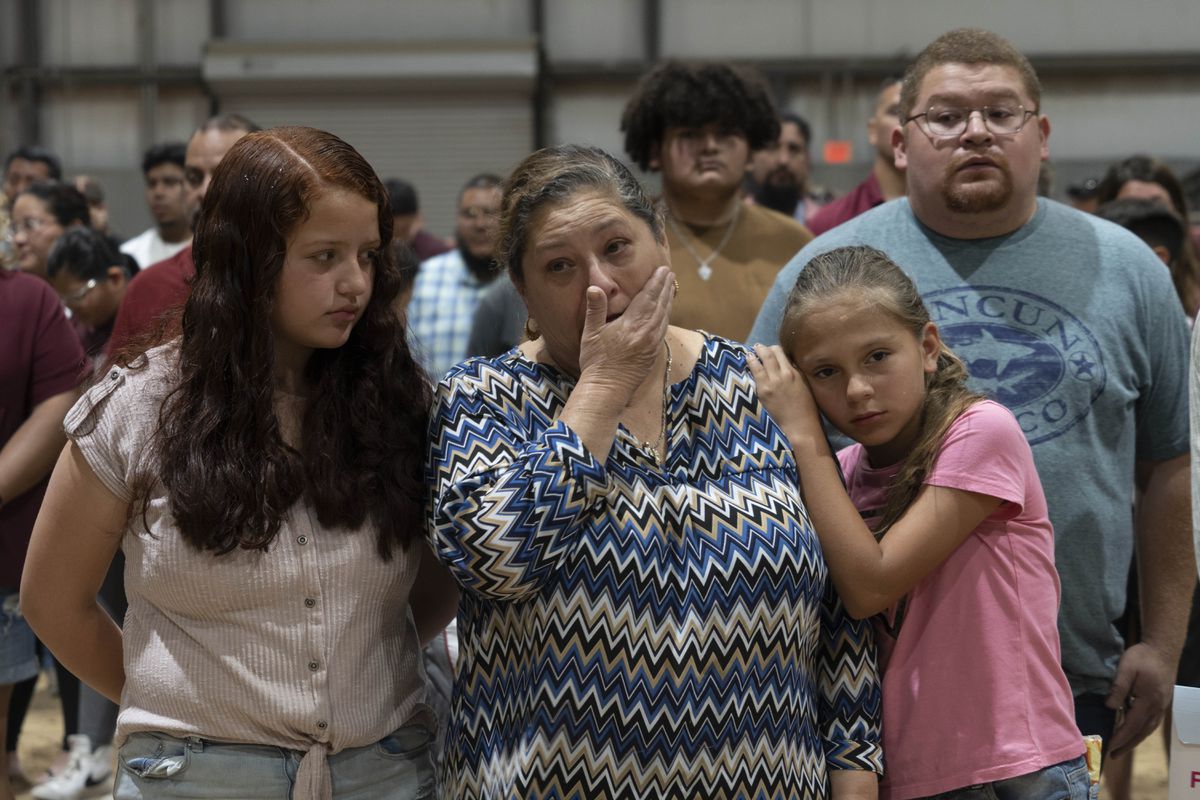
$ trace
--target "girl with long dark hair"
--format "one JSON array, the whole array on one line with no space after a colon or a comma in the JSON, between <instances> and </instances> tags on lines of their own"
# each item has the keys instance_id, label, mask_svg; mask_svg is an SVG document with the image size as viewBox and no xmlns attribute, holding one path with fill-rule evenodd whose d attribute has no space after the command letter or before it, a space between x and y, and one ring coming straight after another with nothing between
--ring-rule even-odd
<instances>
[{"instance_id":1,"label":"girl with long dark hair","mask_svg":"<svg viewBox=\"0 0 1200 800\"><path fill-rule=\"evenodd\" d=\"M282 128L246 135L222 159L204 202L195 238L196 278L182 317L182 336L106 372L67 417L68 444L39 518L24 581L27 615L44 640L72 671L122 706L116 738L120 754L115 798L207 797L278 798L422 797L432 790L431 727L418 660L420 641L435 634L453 613L457 590L424 547L421 469L430 391L407 346L402 322L393 309L400 278L389 244L392 224L386 191L363 157L334 135L307 128ZM118 545L125 553L129 607L123 632L94 603L100 580Z\"/></svg>"}]
</instances>

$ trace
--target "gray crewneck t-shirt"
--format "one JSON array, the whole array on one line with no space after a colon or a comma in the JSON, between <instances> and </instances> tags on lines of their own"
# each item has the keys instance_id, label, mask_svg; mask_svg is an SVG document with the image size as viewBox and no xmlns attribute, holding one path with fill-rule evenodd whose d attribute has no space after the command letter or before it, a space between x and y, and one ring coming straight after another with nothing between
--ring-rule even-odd
<instances>
[{"instance_id":1,"label":"gray crewneck t-shirt","mask_svg":"<svg viewBox=\"0 0 1200 800\"><path fill-rule=\"evenodd\" d=\"M945 342L968 363L972 385L1010 408L1029 440L1046 494L1056 542L1056 562L1063 586L1059 623L1064 669L1075 693L1107 693L1125 644L1114 623L1125 610L1127 576L1134 543L1132 501L1135 461L1163 461L1188 452L1188 328L1167 270L1138 238L1116 225L1040 197L1034 217L1015 232L999 237L969 240L945 238L918 222L904 198L882 205L817 238L799 252L780 273L751 331L749 342L775 343L788 294L803 266L817 254L842 246L866 244L885 252L914 279Z\"/></svg>"}]
</instances>

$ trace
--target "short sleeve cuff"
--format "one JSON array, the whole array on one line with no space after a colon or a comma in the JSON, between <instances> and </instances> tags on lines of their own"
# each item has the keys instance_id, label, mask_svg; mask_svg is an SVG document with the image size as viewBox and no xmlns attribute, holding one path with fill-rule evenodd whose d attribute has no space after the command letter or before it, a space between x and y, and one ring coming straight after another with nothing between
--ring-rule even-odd
<instances>
[{"instance_id":1,"label":"short sleeve cuff","mask_svg":"<svg viewBox=\"0 0 1200 800\"><path fill-rule=\"evenodd\" d=\"M125 369L111 367L71 408L64 419L63 428L67 436L73 441L96 476L113 495L126 502L130 501L132 496L117 464L123 461L113 447L116 437L111 429L115 420L102 421L99 416L106 411L102 407L110 397L125 381Z\"/></svg>"},{"instance_id":2,"label":"short sleeve cuff","mask_svg":"<svg viewBox=\"0 0 1200 800\"><path fill-rule=\"evenodd\" d=\"M1148 445L1139 448L1136 456L1138 460L1154 462L1167 461L1186 454L1190 452L1190 442L1185 431L1185 433L1164 443L1157 443L1152 446Z\"/></svg>"},{"instance_id":3,"label":"short sleeve cuff","mask_svg":"<svg viewBox=\"0 0 1200 800\"><path fill-rule=\"evenodd\" d=\"M827 767L832 770L850 770L871 771L879 774L883 774L883 757L881 745L877 742L855 740L843 741L827 741L825 745Z\"/></svg>"}]
</instances>

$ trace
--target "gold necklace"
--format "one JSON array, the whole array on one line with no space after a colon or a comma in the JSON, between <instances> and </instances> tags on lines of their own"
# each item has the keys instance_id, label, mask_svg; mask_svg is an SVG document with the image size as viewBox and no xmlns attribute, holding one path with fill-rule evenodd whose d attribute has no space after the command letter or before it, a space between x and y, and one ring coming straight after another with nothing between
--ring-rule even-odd
<instances>
[{"instance_id":1,"label":"gold necklace","mask_svg":"<svg viewBox=\"0 0 1200 800\"><path fill-rule=\"evenodd\" d=\"M666 364L663 382L663 394L660 427L660 431L656 440L652 443L648 441L643 441L642 446L651 456L656 464L662 464L665 451L667 423L669 400L669 378L672 365L672 352L668 340L664 337L664 342L666 349ZM659 448L660 442L664 447L664 452L660 454Z\"/></svg>"},{"instance_id":2,"label":"gold necklace","mask_svg":"<svg viewBox=\"0 0 1200 800\"><path fill-rule=\"evenodd\" d=\"M713 272L711 262L715 260L728 242L739 219L742 202L736 200L732 216L720 241L710 252L707 258L701 258L696 250L689 241L689 236L676 224L674 216L664 198L663 202L666 207L666 220L688 252L698 263L698 274L702 281L709 281Z\"/></svg>"}]
</instances>

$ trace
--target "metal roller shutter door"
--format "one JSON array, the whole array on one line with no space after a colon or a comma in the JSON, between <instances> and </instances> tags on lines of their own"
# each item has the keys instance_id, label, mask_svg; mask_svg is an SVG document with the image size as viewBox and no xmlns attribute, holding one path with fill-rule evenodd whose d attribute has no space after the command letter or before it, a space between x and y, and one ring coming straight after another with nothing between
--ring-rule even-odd
<instances>
[{"instance_id":1,"label":"metal roller shutter door","mask_svg":"<svg viewBox=\"0 0 1200 800\"><path fill-rule=\"evenodd\" d=\"M457 191L471 175L491 171L504 177L530 150L533 137L530 95L521 91L470 93L458 91L428 92L391 91L368 93L316 93L304 96L233 95L220 98L220 110L242 113L261 126L306 125L330 131L349 142L368 159L382 178L401 177L416 185L428 229L438 235L449 235L453 230Z\"/></svg>"}]
</instances>

